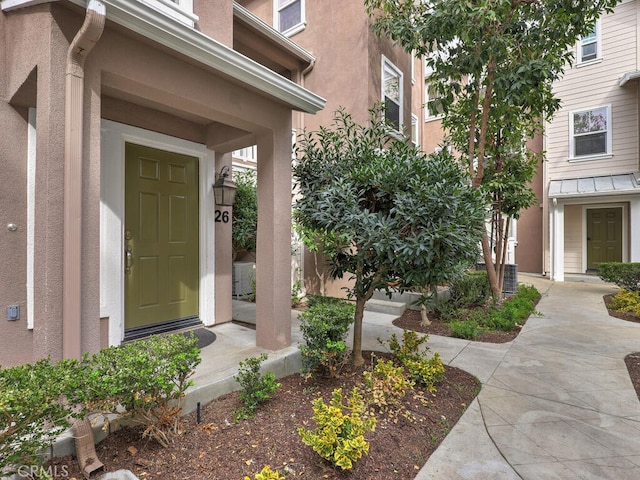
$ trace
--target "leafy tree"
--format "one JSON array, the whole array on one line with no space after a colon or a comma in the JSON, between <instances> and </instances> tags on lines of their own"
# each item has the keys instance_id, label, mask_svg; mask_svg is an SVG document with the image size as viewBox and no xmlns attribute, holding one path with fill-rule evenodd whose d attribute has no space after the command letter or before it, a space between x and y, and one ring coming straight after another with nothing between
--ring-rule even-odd
<instances>
[{"instance_id":1,"label":"leafy tree","mask_svg":"<svg viewBox=\"0 0 640 480\"><path fill-rule=\"evenodd\" d=\"M331 238L334 254L328 256L328 269L333 279L349 274L352 281L347 294L355 300L353 355L355 364L362 364L361 341L364 306L376 289L390 291L391 285L402 290L417 287L425 289L451 279L478 257L478 242L484 229L484 198L479 190L471 188L467 174L446 150L429 157L408 142L393 135L383 119L380 108L373 108L369 126L357 125L350 115L341 110L336 113L333 129L322 127L316 132L305 133L298 140L299 161L294 165L294 174L300 195L295 205L297 221L310 231L321 232L316 239Z\"/></svg>"},{"instance_id":2,"label":"leafy tree","mask_svg":"<svg viewBox=\"0 0 640 480\"><path fill-rule=\"evenodd\" d=\"M553 93L552 84L573 60L573 45L592 30L598 17L604 12L610 12L620 0L428 0L417 2L413 0L364 0L368 13L374 17L373 28L377 33L394 39L406 49L424 57L433 74L429 77L430 87L441 95L437 107L444 112L443 127L450 135L449 139L469 169L475 188L482 185L489 170L507 180L499 163L507 145L512 156L519 152L514 146L541 131L542 124L558 110L560 103ZM488 267L493 264L492 249L487 234L482 239L483 256ZM498 296L501 290L495 270L487 268L494 296ZM513 179L508 190L526 187ZM524 199L512 200L514 208ZM526 164L526 155L520 155L521 162ZM523 181L526 177L522 175L516 180ZM500 194L506 199L506 190Z\"/></svg>"},{"instance_id":3,"label":"leafy tree","mask_svg":"<svg viewBox=\"0 0 640 480\"><path fill-rule=\"evenodd\" d=\"M236 193L235 202L233 207L232 228L232 244L234 259L241 253L246 252L255 252L256 248L257 228L257 217L258 213L257 202L256 174L254 170L249 170L240 172L234 172L234 180L236 187Z\"/></svg>"}]
</instances>

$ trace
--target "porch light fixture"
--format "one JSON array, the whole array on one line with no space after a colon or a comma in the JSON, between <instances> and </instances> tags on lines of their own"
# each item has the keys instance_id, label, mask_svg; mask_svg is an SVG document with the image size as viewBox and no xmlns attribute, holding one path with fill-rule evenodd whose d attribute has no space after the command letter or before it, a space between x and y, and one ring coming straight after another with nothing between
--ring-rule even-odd
<instances>
[{"instance_id":1,"label":"porch light fixture","mask_svg":"<svg viewBox=\"0 0 640 480\"><path fill-rule=\"evenodd\" d=\"M235 183L229 178L229 167L225 165L221 168L220 172L216 174L216 180L213 185L215 204L219 206L232 206L234 203L236 191Z\"/></svg>"}]
</instances>

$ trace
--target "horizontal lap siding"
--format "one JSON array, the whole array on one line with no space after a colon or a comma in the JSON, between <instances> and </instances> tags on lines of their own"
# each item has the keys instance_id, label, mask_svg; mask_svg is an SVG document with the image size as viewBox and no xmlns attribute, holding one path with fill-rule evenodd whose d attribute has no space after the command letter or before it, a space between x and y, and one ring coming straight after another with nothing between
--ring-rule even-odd
<instances>
[{"instance_id":1,"label":"horizontal lap siding","mask_svg":"<svg viewBox=\"0 0 640 480\"><path fill-rule=\"evenodd\" d=\"M564 267L566 273L582 273L582 206L578 205L567 205L564 210L565 226L564 224L565 236L565 252Z\"/></svg>"},{"instance_id":2,"label":"horizontal lap siding","mask_svg":"<svg viewBox=\"0 0 640 480\"><path fill-rule=\"evenodd\" d=\"M637 38L637 1L623 3L617 7L614 14L603 17L601 23L602 61L593 65L577 66L567 69L563 78L556 83L554 90L561 101L562 107L547 126L546 133L547 166L548 180L573 177L627 173L638 169L638 106L636 81L630 82L623 87L619 86L618 81L624 74L638 69L636 52ZM613 157L600 160L569 162L569 111L608 104L612 106Z\"/></svg>"}]
</instances>

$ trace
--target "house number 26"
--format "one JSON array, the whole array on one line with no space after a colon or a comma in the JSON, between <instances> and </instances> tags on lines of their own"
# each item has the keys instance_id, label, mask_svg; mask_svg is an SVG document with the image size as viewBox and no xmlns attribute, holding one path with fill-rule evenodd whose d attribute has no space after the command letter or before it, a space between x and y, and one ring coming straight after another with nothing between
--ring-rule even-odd
<instances>
[{"instance_id":1,"label":"house number 26","mask_svg":"<svg viewBox=\"0 0 640 480\"><path fill-rule=\"evenodd\" d=\"M229 212L227 211L215 210L215 222L217 223L221 222L224 223L228 223L229 221Z\"/></svg>"}]
</instances>

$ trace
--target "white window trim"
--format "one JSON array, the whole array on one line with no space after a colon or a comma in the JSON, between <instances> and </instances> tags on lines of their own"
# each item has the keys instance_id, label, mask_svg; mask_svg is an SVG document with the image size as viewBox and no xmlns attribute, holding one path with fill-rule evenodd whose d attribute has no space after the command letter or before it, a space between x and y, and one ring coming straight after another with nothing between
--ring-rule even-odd
<instances>
[{"instance_id":1,"label":"white window trim","mask_svg":"<svg viewBox=\"0 0 640 480\"><path fill-rule=\"evenodd\" d=\"M306 27L306 9L305 0L292 0L286 5L299 1L301 5L301 18L299 23L284 31L280 31L279 18L280 20L280 13L279 0L273 0L273 8L274 28L278 31L283 35L288 37L293 35L305 29Z\"/></svg>"},{"instance_id":2,"label":"white window trim","mask_svg":"<svg viewBox=\"0 0 640 480\"><path fill-rule=\"evenodd\" d=\"M386 56L382 55L381 64L381 101L384 106L386 96L384 86L384 73L387 68L391 70L398 75L399 79L399 126L397 131L402 133L404 125L403 119L404 113L404 77L403 73L394 63L389 60Z\"/></svg>"},{"instance_id":3,"label":"white window trim","mask_svg":"<svg viewBox=\"0 0 640 480\"><path fill-rule=\"evenodd\" d=\"M416 115L412 113L411 116L411 139L412 143L416 146L420 146L420 136L419 119ZM415 137L414 134L414 128L415 130Z\"/></svg>"},{"instance_id":4,"label":"white window trim","mask_svg":"<svg viewBox=\"0 0 640 480\"><path fill-rule=\"evenodd\" d=\"M591 65L602 61L602 48L601 25L600 20L597 20L595 26L596 40L595 38L596 46L596 58L590 60L582 61L582 39L578 40L576 47L576 67L579 68L585 66Z\"/></svg>"},{"instance_id":5,"label":"white window trim","mask_svg":"<svg viewBox=\"0 0 640 480\"><path fill-rule=\"evenodd\" d=\"M611 118L612 120L612 108L611 104L604 104L581 109L573 110L569 112L569 127L568 131L569 135L569 162L576 162L611 158L613 156L612 143L613 129ZM589 155L575 156L575 150L573 128L574 127L573 120L573 114L597 109L599 108L606 108L607 114L607 128L606 149L605 153Z\"/></svg>"},{"instance_id":6,"label":"white window trim","mask_svg":"<svg viewBox=\"0 0 640 480\"><path fill-rule=\"evenodd\" d=\"M435 115L431 114L429 107L430 96L429 95L429 79L433 71L425 62L424 75L424 118L425 122L429 121L438 120L442 118L444 114L440 113Z\"/></svg>"}]
</instances>

